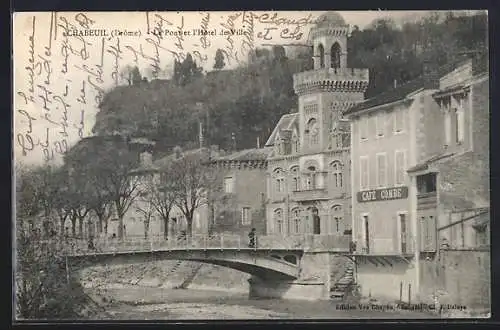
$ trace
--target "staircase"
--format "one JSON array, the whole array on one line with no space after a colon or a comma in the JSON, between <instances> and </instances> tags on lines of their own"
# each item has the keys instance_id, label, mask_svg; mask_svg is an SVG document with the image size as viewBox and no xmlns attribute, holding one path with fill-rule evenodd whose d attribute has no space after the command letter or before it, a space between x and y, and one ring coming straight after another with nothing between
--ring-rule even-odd
<instances>
[{"instance_id":1,"label":"staircase","mask_svg":"<svg viewBox=\"0 0 500 330\"><path fill-rule=\"evenodd\" d=\"M177 289L187 289L190 284L191 284L198 273L198 272L203 265L203 263L198 263L200 264L196 264L192 269L192 272L186 277L180 285L175 288Z\"/></svg>"},{"instance_id":2,"label":"staircase","mask_svg":"<svg viewBox=\"0 0 500 330\"><path fill-rule=\"evenodd\" d=\"M184 261L180 260L178 261L177 261L173 267L166 273L162 279L162 283L163 282L170 277L169 276L178 271L179 267L183 264Z\"/></svg>"},{"instance_id":3,"label":"staircase","mask_svg":"<svg viewBox=\"0 0 500 330\"><path fill-rule=\"evenodd\" d=\"M345 262L343 274L331 287L330 291L330 295L331 299L338 300L344 300L355 282L354 277L354 262L348 258L346 262Z\"/></svg>"}]
</instances>

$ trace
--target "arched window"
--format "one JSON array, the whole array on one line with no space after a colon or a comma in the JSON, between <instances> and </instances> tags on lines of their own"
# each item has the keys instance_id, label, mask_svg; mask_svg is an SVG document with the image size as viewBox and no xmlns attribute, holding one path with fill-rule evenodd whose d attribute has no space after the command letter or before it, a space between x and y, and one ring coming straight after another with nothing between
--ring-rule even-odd
<instances>
[{"instance_id":1,"label":"arched window","mask_svg":"<svg viewBox=\"0 0 500 330\"><path fill-rule=\"evenodd\" d=\"M281 209L276 209L274 212L274 221L276 228L276 233L281 234L285 233L284 232L283 219L283 213Z\"/></svg>"},{"instance_id":2,"label":"arched window","mask_svg":"<svg viewBox=\"0 0 500 330\"><path fill-rule=\"evenodd\" d=\"M306 133L308 134L309 138L309 142L310 146L313 146L318 144L319 140L319 127L317 122L316 119L312 118L307 122Z\"/></svg>"},{"instance_id":3,"label":"arched window","mask_svg":"<svg viewBox=\"0 0 500 330\"><path fill-rule=\"evenodd\" d=\"M284 173L282 169L280 168L278 168L273 171L274 191L276 193L283 193L285 190Z\"/></svg>"},{"instance_id":4,"label":"arched window","mask_svg":"<svg viewBox=\"0 0 500 330\"><path fill-rule=\"evenodd\" d=\"M334 43L331 48L330 54L331 60L331 68L340 68L341 64L340 58L341 56L341 49L338 43Z\"/></svg>"},{"instance_id":5,"label":"arched window","mask_svg":"<svg viewBox=\"0 0 500 330\"><path fill-rule=\"evenodd\" d=\"M341 205L334 205L331 209L331 218L330 229L330 233L335 234L341 234L343 233L345 228L344 227L342 209Z\"/></svg>"},{"instance_id":6,"label":"arched window","mask_svg":"<svg viewBox=\"0 0 500 330\"><path fill-rule=\"evenodd\" d=\"M297 234L299 234L301 231L301 210L298 208L296 208L292 210L292 224L291 229L292 227L292 233Z\"/></svg>"},{"instance_id":7,"label":"arched window","mask_svg":"<svg viewBox=\"0 0 500 330\"><path fill-rule=\"evenodd\" d=\"M317 181L317 175L316 171L317 171L315 166L309 166L307 169L308 172L306 178L306 188L307 190L311 190L316 189L317 185L316 179Z\"/></svg>"},{"instance_id":8,"label":"arched window","mask_svg":"<svg viewBox=\"0 0 500 330\"><path fill-rule=\"evenodd\" d=\"M319 44L318 49L318 53L320 60L320 68L324 68L325 66L324 52L324 48L322 44Z\"/></svg>"},{"instance_id":9,"label":"arched window","mask_svg":"<svg viewBox=\"0 0 500 330\"><path fill-rule=\"evenodd\" d=\"M300 189L300 182L299 167L297 166L295 166L291 168L291 177L292 187L292 191L299 191Z\"/></svg>"},{"instance_id":10,"label":"arched window","mask_svg":"<svg viewBox=\"0 0 500 330\"><path fill-rule=\"evenodd\" d=\"M333 161L330 166L331 168L331 172L334 186L338 188L341 188L343 185L343 179L342 166L340 162L338 161Z\"/></svg>"}]
</instances>

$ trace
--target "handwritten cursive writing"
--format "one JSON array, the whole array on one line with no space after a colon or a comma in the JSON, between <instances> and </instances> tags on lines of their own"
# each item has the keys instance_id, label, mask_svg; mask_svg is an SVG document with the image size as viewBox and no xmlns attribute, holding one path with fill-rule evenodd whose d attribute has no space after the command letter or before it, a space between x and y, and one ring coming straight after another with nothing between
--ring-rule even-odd
<instances>
[{"instance_id":1,"label":"handwritten cursive writing","mask_svg":"<svg viewBox=\"0 0 500 330\"><path fill-rule=\"evenodd\" d=\"M113 64L113 70L111 74L111 78L115 81L115 85L118 85L119 79L119 67L122 52L120 45L120 38L116 37L116 45L110 45L108 50L107 51L108 53L113 55L114 59Z\"/></svg>"},{"instance_id":2,"label":"handwritten cursive writing","mask_svg":"<svg viewBox=\"0 0 500 330\"><path fill-rule=\"evenodd\" d=\"M210 20L210 13L206 13L203 17L201 21L201 25L200 25L202 30L208 30L208 28ZM201 47L204 49L206 49L211 46L211 44L206 35L204 35L200 37Z\"/></svg>"},{"instance_id":3,"label":"handwritten cursive writing","mask_svg":"<svg viewBox=\"0 0 500 330\"><path fill-rule=\"evenodd\" d=\"M31 116L26 110L19 109L18 112L23 115L25 116L28 121L28 131L25 133L30 134L33 132L33 128L32 121L36 120L36 118Z\"/></svg>"},{"instance_id":4,"label":"handwritten cursive writing","mask_svg":"<svg viewBox=\"0 0 500 330\"><path fill-rule=\"evenodd\" d=\"M92 24L96 23L95 22L95 21L91 19L86 15L83 13L79 13L75 15L75 21L77 21L81 27L82 27L85 29L90 29Z\"/></svg>"}]
</instances>

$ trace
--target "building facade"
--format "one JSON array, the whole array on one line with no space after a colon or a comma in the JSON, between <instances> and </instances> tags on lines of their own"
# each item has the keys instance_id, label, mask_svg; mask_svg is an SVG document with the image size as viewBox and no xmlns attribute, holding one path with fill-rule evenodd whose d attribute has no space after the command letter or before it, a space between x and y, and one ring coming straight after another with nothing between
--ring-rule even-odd
<instances>
[{"instance_id":1,"label":"building facade","mask_svg":"<svg viewBox=\"0 0 500 330\"><path fill-rule=\"evenodd\" d=\"M268 148L256 148L238 151L230 154L212 158L210 164L218 173L218 179L217 186L214 192L212 215L212 232L236 234L246 236L252 228L256 229L257 234L266 235L265 207L266 195L266 181L267 157L271 150Z\"/></svg>"},{"instance_id":2,"label":"building facade","mask_svg":"<svg viewBox=\"0 0 500 330\"><path fill-rule=\"evenodd\" d=\"M284 115L280 120L266 143L272 150L268 158L267 179L267 233L279 235L310 234L339 234L350 233L351 198L350 183L350 137L349 126L342 116L342 112L363 99L368 82L368 69L347 68L347 39L349 27L338 13L327 13L318 19L318 24L310 30L310 40L314 49L314 70L294 74L294 88L298 98L298 112Z\"/></svg>"},{"instance_id":3,"label":"building facade","mask_svg":"<svg viewBox=\"0 0 500 330\"><path fill-rule=\"evenodd\" d=\"M138 195L130 207L124 218L126 236L145 236L145 231L150 235L162 235L166 237L177 237L188 230L186 218L180 208L174 203L168 217L168 221L164 219L152 203L151 189L159 193L158 189L165 185L165 179L169 174L169 164L184 156L191 157L200 157L200 171L213 171L214 179L206 189L206 194L200 197L199 205L194 212L192 226L192 231L195 235L218 234L226 234L237 235L245 237L252 228L256 228L258 234L266 234L264 201L265 203L267 157L270 152L269 148L248 149L226 154L216 147L187 150L183 152L178 150L171 154L156 160L152 160L151 142L137 139L131 142L131 147L137 150L141 164L132 174L133 179L138 181Z\"/></svg>"},{"instance_id":4,"label":"building facade","mask_svg":"<svg viewBox=\"0 0 500 330\"><path fill-rule=\"evenodd\" d=\"M218 156L218 150L212 150L208 148L202 148L183 151L178 149L171 154L153 161L152 149L149 141L139 140L131 141L131 148L136 149L139 156L140 164L131 174L131 181L137 184L137 194L124 218L125 236L146 236L145 231L152 235L174 238L183 235L188 229L188 224L184 214L177 204L167 197L160 201L159 197L163 193L169 194L164 189L168 181L167 176L171 175L169 165L185 157L192 159L197 163L189 166L197 166L208 160L209 155ZM209 230L208 220L209 216L208 197L205 193L196 193L198 206L194 209L192 221L192 234L197 235L206 235ZM172 204L168 216L168 220L163 218L156 208L161 207L168 201ZM196 171L203 171L201 167ZM202 173L193 173L197 176ZM184 178L189 181L192 178Z\"/></svg>"},{"instance_id":5,"label":"building facade","mask_svg":"<svg viewBox=\"0 0 500 330\"><path fill-rule=\"evenodd\" d=\"M473 94L464 93L464 86L474 81L470 62L456 63L432 70L425 70L421 77L379 95L353 107L344 113L351 119L352 144L351 148L352 170L352 219L353 239L356 243L357 276L362 295L384 297L396 300L416 301L423 298L422 273L422 258L428 258L427 252L435 253L438 249L437 224L444 216L448 222L451 210L457 210L458 205L481 206L489 205L489 198L485 193L488 172L484 167L486 163L484 156L473 156L469 153L474 135L471 129L474 125L485 125L484 112L473 125L472 110ZM464 155L462 168L475 164L477 171L466 181L456 172L457 168L444 159L458 153ZM447 164L441 167L445 180L436 181L436 170L429 170L429 161ZM455 87L457 96L455 106L450 108L449 83ZM436 199L438 186L447 190L444 195L449 197L448 201ZM478 193L472 193L477 203L465 202L468 188ZM479 142L488 139L488 135L482 132L475 135ZM481 151L489 152L488 145L481 142ZM475 95L476 99L484 96L484 89L480 96ZM450 209L448 203L456 205ZM441 101L443 94L447 101ZM484 108L484 99L480 103Z\"/></svg>"},{"instance_id":6,"label":"building facade","mask_svg":"<svg viewBox=\"0 0 500 330\"><path fill-rule=\"evenodd\" d=\"M490 248L489 121L489 81L488 72L481 62L475 59L463 62L452 71L440 78L439 89L432 94L434 107L426 107L420 112L416 137L418 156L418 164L408 170L412 188L414 192L411 213L419 229L418 248L419 293L422 300L429 300L438 289L445 294L444 301L458 303L471 307L490 307Z\"/></svg>"}]
</instances>

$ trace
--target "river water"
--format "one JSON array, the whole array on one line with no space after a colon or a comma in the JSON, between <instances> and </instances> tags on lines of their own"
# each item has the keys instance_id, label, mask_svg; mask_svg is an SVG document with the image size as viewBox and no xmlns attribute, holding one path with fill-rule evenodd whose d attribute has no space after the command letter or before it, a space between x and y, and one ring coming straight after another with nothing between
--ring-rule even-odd
<instances>
[{"instance_id":1,"label":"river water","mask_svg":"<svg viewBox=\"0 0 500 330\"><path fill-rule=\"evenodd\" d=\"M381 318L385 319L402 318L410 319L433 318L433 314L417 311L395 310L383 305L377 305L371 307L352 304L348 310L345 304L338 303L331 301L315 301L264 299L248 299L248 293L193 289L172 289L152 287L122 286L108 287L103 295L96 296L92 289L88 289L89 294L98 300L105 296L107 300L112 299L112 303L106 306L106 311L93 318L98 319L129 320L205 320L228 319L243 319L248 320L267 319L338 319ZM364 307L363 311L360 307Z\"/></svg>"}]
</instances>

